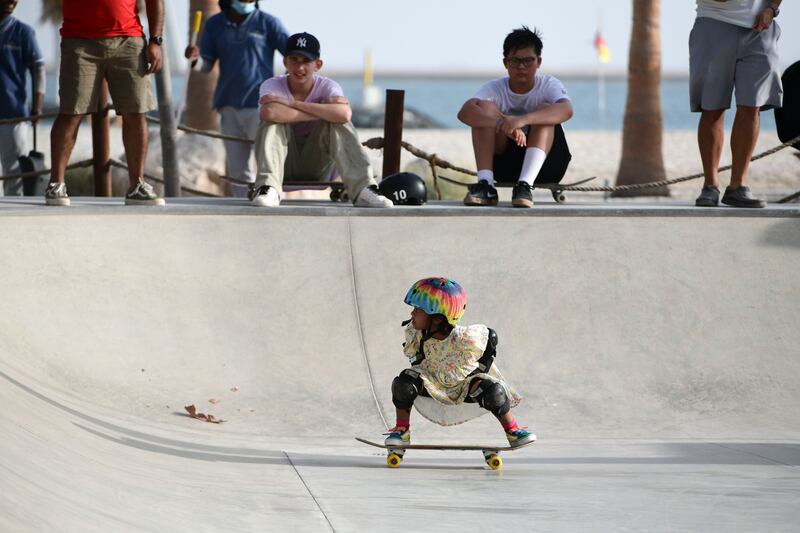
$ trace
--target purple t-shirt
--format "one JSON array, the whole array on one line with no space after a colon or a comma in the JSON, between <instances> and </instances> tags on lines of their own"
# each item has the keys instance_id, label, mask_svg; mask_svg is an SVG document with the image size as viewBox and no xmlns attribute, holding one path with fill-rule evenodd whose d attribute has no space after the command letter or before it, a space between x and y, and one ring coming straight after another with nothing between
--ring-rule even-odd
<instances>
[{"instance_id":1,"label":"purple t-shirt","mask_svg":"<svg viewBox=\"0 0 800 533\"><path fill-rule=\"evenodd\" d=\"M308 103L331 103L334 98L344 97L343 91L340 85L333 80L322 76L314 76L314 86L308 97L304 101ZM268 79L261 84L259 92L259 98L266 95L276 96L290 100L294 100L288 85L288 75L282 75ZM319 120L292 124L295 135L305 138L309 135L316 124Z\"/></svg>"}]
</instances>

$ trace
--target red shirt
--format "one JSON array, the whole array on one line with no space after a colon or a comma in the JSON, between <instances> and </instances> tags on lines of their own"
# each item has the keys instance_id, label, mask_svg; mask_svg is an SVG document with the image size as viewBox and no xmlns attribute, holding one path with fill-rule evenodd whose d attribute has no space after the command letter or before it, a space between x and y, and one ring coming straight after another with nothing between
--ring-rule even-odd
<instances>
[{"instance_id":1,"label":"red shirt","mask_svg":"<svg viewBox=\"0 0 800 533\"><path fill-rule=\"evenodd\" d=\"M63 24L60 31L62 38L81 38L92 39L122 36L144 37L143 29L138 16L137 0L63 0Z\"/></svg>"}]
</instances>

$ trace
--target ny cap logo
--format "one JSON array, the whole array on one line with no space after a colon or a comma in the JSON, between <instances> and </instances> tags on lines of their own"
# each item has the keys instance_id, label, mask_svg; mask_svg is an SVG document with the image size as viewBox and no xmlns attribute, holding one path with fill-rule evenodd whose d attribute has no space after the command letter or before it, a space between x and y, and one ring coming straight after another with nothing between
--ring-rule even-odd
<instances>
[{"instance_id":1,"label":"ny cap logo","mask_svg":"<svg viewBox=\"0 0 800 533\"><path fill-rule=\"evenodd\" d=\"M307 46L307 39L302 37L297 39L297 46L301 48L306 48Z\"/></svg>"}]
</instances>

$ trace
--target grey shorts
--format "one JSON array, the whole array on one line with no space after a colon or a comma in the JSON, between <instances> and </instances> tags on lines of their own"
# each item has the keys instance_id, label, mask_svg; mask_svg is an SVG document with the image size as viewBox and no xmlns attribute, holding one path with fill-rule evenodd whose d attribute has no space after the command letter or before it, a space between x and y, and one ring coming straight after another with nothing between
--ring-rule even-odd
<instances>
[{"instance_id":1,"label":"grey shorts","mask_svg":"<svg viewBox=\"0 0 800 533\"><path fill-rule=\"evenodd\" d=\"M758 33L750 29L703 17L696 20L689 39L690 59L690 99L692 111L730 109L732 93L735 89L737 106L760 107L765 110L781 107L783 93L780 76L777 43L781 34L780 26L774 21L770 28Z\"/></svg>"}]
</instances>

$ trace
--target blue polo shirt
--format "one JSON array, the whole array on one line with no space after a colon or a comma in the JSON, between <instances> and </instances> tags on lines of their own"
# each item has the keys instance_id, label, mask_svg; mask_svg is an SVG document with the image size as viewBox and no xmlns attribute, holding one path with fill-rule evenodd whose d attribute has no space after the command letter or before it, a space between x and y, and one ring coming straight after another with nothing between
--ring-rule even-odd
<instances>
[{"instance_id":1,"label":"blue polo shirt","mask_svg":"<svg viewBox=\"0 0 800 533\"><path fill-rule=\"evenodd\" d=\"M225 12L214 15L207 21L202 34L200 53L204 60L211 62L219 60L220 72L213 103L216 109L227 106L238 108L258 108L259 86L265 80L274 76L274 54L277 49L282 55L286 48L288 33L283 25L277 18L257 9L238 25L230 20Z\"/></svg>"},{"instance_id":2,"label":"blue polo shirt","mask_svg":"<svg viewBox=\"0 0 800 533\"><path fill-rule=\"evenodd\" d=\"M26 82L26 72L32 72L35 66L44 62L43 56L35 37L35 32L30 26L21 22L11 15L0 23L0 119L23 117L30 113L26 106L27 95Z\"/></svg>"}]
</instances>

